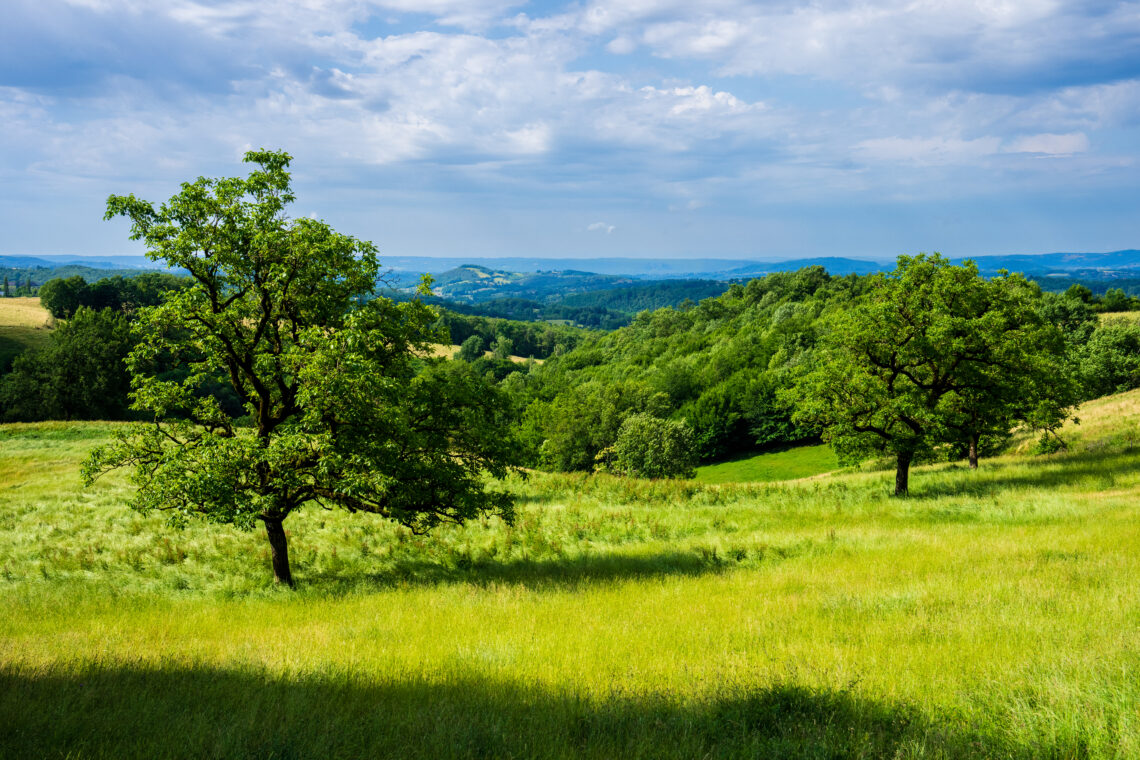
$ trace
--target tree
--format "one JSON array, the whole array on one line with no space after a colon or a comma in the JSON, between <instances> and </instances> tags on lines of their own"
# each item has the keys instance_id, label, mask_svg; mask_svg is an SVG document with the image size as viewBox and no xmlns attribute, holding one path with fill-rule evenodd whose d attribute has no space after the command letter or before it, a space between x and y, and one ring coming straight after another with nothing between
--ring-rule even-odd
<instances>
[{"instance_id":1,"label":"tree","mask_svg":"<svg viewBox=\"0 0 1140 760\"><path fill-rule=\"evenodd\" d=\"M494 358L503 361L509 361L514 349L513 341L509 338L501 335L495 339L491 345L491 350Z\"/></svg>"},{"instance_id":2,"label":"tree","mask_svg":"<svg viewBox=\"0 0 1140 760\"><path fill-rule=\"evenodd\" d=\"M613 469L628 475L652 478L694 477L696 457L692 430L686 422L661 419L645 413L639 413L628 416L622 424L612 450Z\"/></svg>"},{"instance_id":3,"label":"tree","mask_svg":"<svg viewBox=\"0 0 1140 760\"><path fill-rule=\"evenodd\" d=\"M457 358L470 363L483 356L483 341L481 337L477 335L472 335L463 341L457 354Z\"/></svg>"},{"instance_id":4,"label":"tree","mask_svg":"<svg viewBox=\"0 0 1140 760\"><path fill-rule=\"evenodd\" d=\"M123 419L127 414L130 380L124 361L134 344L126 316L118 313L80 308L71 318L52 331L44 349L23 353L14 360L12 371L0 381L0 406L5 420L17 421L89 419Z\"/></svg>"},{"instance_id":5,"label":"tree","mask_svg":"<svg viewBox=\"0 0 1140 760\"><path fill-rule=\"evenodd\" d=\"M643 383L626 381L608 382L591 381L580 384L569 393L560 395L549 404L534 404L527 413L545 438L538 449L539 463L547 468L560 471L588 471L593 469L598 455L605 449L613 445L623 422L631 414L642 412L658 417L668 414L668 397Z\"/></svg>"},{"instance_id":6,"label":"tree","mask_svg":"<svg viewBox=\"0 0 1140 760\"><path fill-rule=\"evenodd\" d=\"M1026 390L1046 380L1039 375L1025 376L1024 354L1035 350L1033 341L1052 327L1042 324L1023 329L1020 320L1031 319L1034 309L1017 293L1003 293L1006 284L982 280L972 262L956 267L938 254L900 257L894 273L872 276L869 292L834 317L811 366L783 396L795 407L794 420L818 427L844 460L851 461L876 452L893 455L896 461L895 495L908 494L910 463L938 443L986 432L990 415L997 415L997 425L1005 425L1014 412L1007 410L1013 390ZM1064 395L1046 390L1033 397L1035 414L1064 414L1062 406L1049 409L1050 399L1064 406Z\"/></svg>"},{"instance_id":7,"label":"tree","mask_svg":"<svg viewBox=\"0 0 1140 760\"><path fill-rule=\"evenodd\" d=\"M515 447L503 428L509 402L464 364L423 358L440 338L432 326L439 315L417 299L399 304L375 295L378 267L374 245L339 233L318 220L286 217L286 208L293 200L286 152L252 151L244 159L257 167L245 178L197 179L159 208L134 196L110 196L106 217L125 216L132 221L132 238L146 241L149 257L189 272L192 286L172 293L161 305L140 309L135 323L140 343L127 360L133 376L135 409L153 414L153 423L134 426L91 454L83 469L87 483L112 468L131 467L138 489L131 505L141 511L166 510L175 526L195 517L245 528L264 524L276 582L293 585L283 522L306 504L380 515L421 534L444 522L459 522L489 512L512 519L512 495L486 487L485 476L502 477L512 468ZM220 372L227 378L253 423L241 429L200 386ZM160 354L178 356L189 370L182 379L165 379L146 370Z\"/></svg>"},{"instance_id":8,"label":"tree","mask_svg":"<svg viewBox=\"0 0 1140 760\"><path fill-rule=\"evenodd\" d=\"M10 284L8 276L4 274L3 283L3 297L10 297Z\"/></svg>"},{"instance_id":9,"label":"tree","mask_svg":"<svg viewBox=\"0 0 1140 760\"><path fill-rule=\"evenodd\" d=\"M1080 400L1081 389L1074 360L1067 348L1064 331L1046 320L1040 308L1041 289L1020 275L1010 275L1004 271L990 280L973 283L985 293L974 328L986 339L986 355L973 357L959 365L960 380L948 400L949 413L943 420L947 439L964 447L971 469L978 467L979 445L983 438L999 439L1007 435L1015 424L1024 423L1037 430L1054 431L1064 423Z\"/></svg>"},{"instance_id":10,"label":"tree","mask_svg":"<svg viewBox=\"0 0 1140 760\"><path fill-rule=\"evenodd\" d=\"M87 284L83 277L77 275L67 278L54 278L44 283L40 290L39 296L41 305L56 319L70 319L82 305L91 305L86 303L88 288Z\"/></svg>"},{"instance_id":11,"label":"tree","mask_svg":"<svg viewBox=\"0 0 1140 760\"><path fill-rule=\"evenodd\" d=\"M1064 296L1068 298L1088 304L1094 301L1094 294L1089 288L1079 283L1074 283L1065 291Z\"/></svg>"},{"instance_id":12,"label":"tree","mask_svg":"<svg viewBox=\"0 0 1140 760\"><path fill-rule=\"evenodd\" d=\"M1095 398L1140 387L1140 325L1127 321L1113 319L1097 327L1081 350L1080 370L1085 398Z\"/></svg>"}]
</instances>

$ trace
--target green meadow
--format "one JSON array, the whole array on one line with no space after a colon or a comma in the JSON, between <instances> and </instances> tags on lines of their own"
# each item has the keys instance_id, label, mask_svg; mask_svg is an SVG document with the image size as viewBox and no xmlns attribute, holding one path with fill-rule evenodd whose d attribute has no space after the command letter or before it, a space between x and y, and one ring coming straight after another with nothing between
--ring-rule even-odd
<instances>
[{"instance_id":1,"label":"green meadow","mask_svg":"<svg viewBox=\"0 0 1140 760\"><path fill-rule=\"evenodd\" d=\"M738 483L782 481L815 476L836 470L840 467L834 452L827 445L797 447L745 457L698 467L695 479L703 483Z\"/></svg>"},{"instance_id":2,"label":"green meadow","mask_svg":"<svg viewBox=\"0 0 1140 760\"><path fill-rule=\"evenodd\" d=\"M604 475L535 475L511 483L521 500L513 527L492 519L419 537L375 519L311 508L287 521L298 591L273 588L264 535L198 523L181 532L126 509L126 480L112 476L85 490L78 483L79 462L112 428L106 423L5 425L0 432L0 752L5 758L359 758L753 758L1126 758L1140 756L1140 458L1134 434L1140 419L1140 391L1087 404L1069 452L1035 457L1022 452L984 461L976 473L957 463L915 468L910 499L889 498L893 471L843 471L796 482L719 482L630 480ZM737 464L742 478L766 463Z\"/></svg>"}]
</instances>

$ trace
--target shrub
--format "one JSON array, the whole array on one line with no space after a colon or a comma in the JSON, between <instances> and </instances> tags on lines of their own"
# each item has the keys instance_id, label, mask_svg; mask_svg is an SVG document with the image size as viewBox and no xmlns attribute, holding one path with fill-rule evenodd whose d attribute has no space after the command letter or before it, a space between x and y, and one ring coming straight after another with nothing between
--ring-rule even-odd
<instances>
[{"instance_id":1,"label":"shrub","mask_svg":"<svg viewBox=\"0 0 1140 760\"><path fill-rule=\"evenodd\" d=\"M613 448L613 469L626 474L649 478L692 477L695 473L695 449L692 431L686 422L661 419L644 413L629 415L622 424Z\"/></svg>"}]
</instances>

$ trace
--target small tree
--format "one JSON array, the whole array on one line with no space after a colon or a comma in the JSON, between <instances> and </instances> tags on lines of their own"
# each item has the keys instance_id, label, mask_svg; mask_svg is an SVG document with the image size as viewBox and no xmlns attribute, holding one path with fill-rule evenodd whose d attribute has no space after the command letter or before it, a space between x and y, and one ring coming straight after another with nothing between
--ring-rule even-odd
<instances>
[{"instance_id":1,"label":"small tree","mask_svg":"<svg viewBox=\"0 0 1140 760\"><path fill-rule=\"evenodd\" d=\"M194 284L170 294L161 305L140 309L136 322L140 343L127 360L134 379L134 409L151 413L154 421L117 434L115 442L94 451L83 467L86 482L115 467L132 467L137 490L131 505L140 511L165 510L177 526L194 517L248 528L262 522L271 548L274 578L293 585L283 521L307 503L384 516L422 534L442 522L460 522L491 511L512 518L512 496L485 487L484 476L504 476L512 466L515 448L506 432L507 400L462 363L423 359L439 338L432 326L438 314L418 300L400 304L375 296L378 268L374 247L309 218L289 219L284 212L293 199L286 153L254 150L245 159L258 167L246 178L198 179L158 208L133 196L111 196L106 217L127 216L132 222L132 238L146 241L149 257L187 271ZM237 427L214 399L200 390L219 373L226 377L252 420L252 429ZM147 368L159 357L176 356L189 370L180 380L151 375Z\"/></svg>"},{"instance_id":2,"label":"small tree","mask_svg":"<svg viewBox=\"0 0 1140 760\"><path fill-rule=\"evenodd\" d=\"M662 419L643 413L629 415L622 424L613 448L613 469L632 476L653 478L694 477L696 459L693 432L686 422Z\"/></svg>"},{"instance_id":3,"label":"small tree","mask_svg":"<svg viewBox=\"0 0 1140 760\"><path fill-rule=\"evenodd\" d=\"M83 277L77 275L67 278L54 278L44 283L40 290L39 296L41 305L56 319L70 319L82 305L90 305L87 298L89 290L88 285Z\"/></svg>"},{"instance_id":4,"label":"small tree","mask_svg":"<svg viewBox=\"0 0 1140 760\"><path fill-rule=\"evenodd\" d=\"M512 355L514 348L513 341L505 336L500 335L492 342L491 349L494 358L503 361L509 360Z\"/></svg>"},{"instance_id":5,"label":"small tree","mask_svg":"<svg viewBox=\"0 0 1140 760\"><path fill-rule=\"evenodd\" d=\"M483 341L481 337L477 335L472 335L463 341L457 354L457 358L470 363L483 356Z\"/></svg>"}]
</instances>

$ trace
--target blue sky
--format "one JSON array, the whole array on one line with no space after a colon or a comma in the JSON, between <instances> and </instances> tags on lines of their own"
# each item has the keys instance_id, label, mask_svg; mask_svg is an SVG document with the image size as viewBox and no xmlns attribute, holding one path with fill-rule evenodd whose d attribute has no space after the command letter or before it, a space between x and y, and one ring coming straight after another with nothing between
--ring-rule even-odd
<instances>
[{"instance_id":1,"label":"blue sky","mask_svg":"<svg viewBox=\"0 0 1140 760\"><path fill-rule=\"evenodd\" d=\"M283 148L293 153L298 215L313 214L393 255L784 258L823 255L889 258L926 249L954 256L1140 248L1140 2L1052 2L1041 0L768 1L595 0L567 3L498 0L6 0L0 43L0 253L137 253L122 221L101 221L106 195L131 192L159 202L192 177L243 174L240 155L251 147Z\"/></svg>"}]
</instances>

